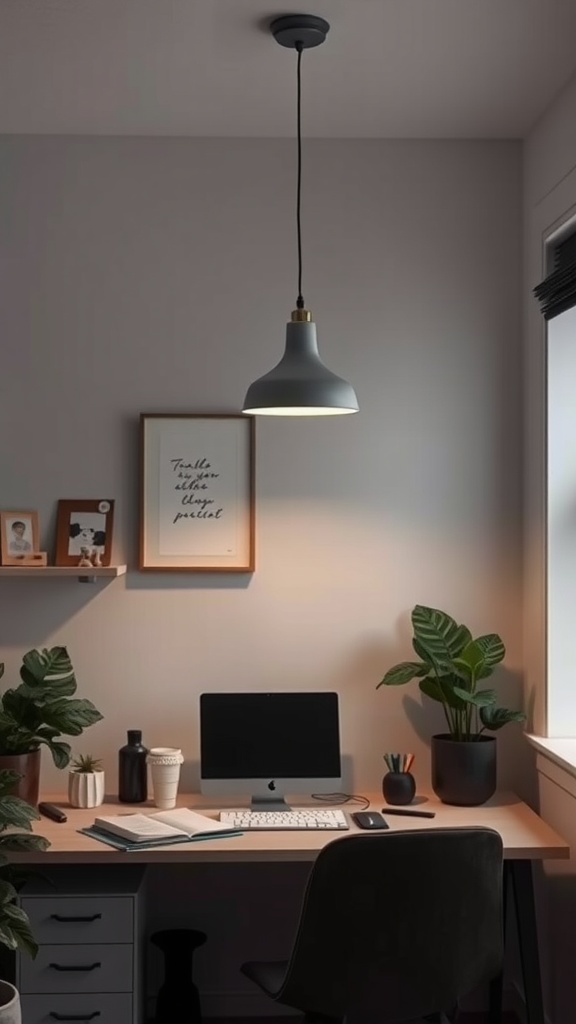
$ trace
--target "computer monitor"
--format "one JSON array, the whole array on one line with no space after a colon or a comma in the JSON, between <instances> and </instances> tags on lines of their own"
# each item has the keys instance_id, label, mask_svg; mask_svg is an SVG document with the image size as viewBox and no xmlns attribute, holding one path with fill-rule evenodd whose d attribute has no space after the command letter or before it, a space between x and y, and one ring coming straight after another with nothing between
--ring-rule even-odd
<instances>
[{"instance_id":1,"label":"computer monitor","mask_svg":"<svg viewBox=\"0 0 576 1024\"><path fill-rule=\"evenodd\" d=\"M333 692L252 692L248 693L205 693L200 696L200 762L201 792L208 794L250 794L252 809L289 810L283 796L289 792L331 792L341 787L341 768L339 726L338 695Z\"/></svg>"}]
</instances>

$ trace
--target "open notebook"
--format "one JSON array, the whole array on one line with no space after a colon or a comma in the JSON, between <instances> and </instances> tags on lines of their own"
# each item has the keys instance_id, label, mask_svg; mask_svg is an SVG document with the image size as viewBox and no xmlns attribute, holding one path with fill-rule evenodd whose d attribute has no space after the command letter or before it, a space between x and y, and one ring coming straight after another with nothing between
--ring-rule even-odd
<instances>
[{"instance_id":1,"label":"open notebook","mask_svg":"<svg viewBox=\"0 0 576 1024\"><path fill-rule=\"evenodd\" d=\"M151 814L133 813L96 817L93 825L79 830L82 833L120 849L144 849L164 845L231 836L240 834L241 830L186 808L178 808L173 810L162 811Z\"/></svg>"}]
</instances>

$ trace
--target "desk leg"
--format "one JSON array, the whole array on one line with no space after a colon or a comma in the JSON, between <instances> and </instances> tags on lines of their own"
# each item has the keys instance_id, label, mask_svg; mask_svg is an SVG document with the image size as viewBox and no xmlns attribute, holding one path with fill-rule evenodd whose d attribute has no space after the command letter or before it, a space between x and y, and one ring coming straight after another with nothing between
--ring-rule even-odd
<instances>
[{"instance_id":1,"label":"desk leg","mask_svg":"<svg viewBox=\"0 0 576 1024\"><path fill-rule=\"evenodd\" d=\"M517 925L524 991L525 995L527 1024L545 1024L538 946L532 867L530 860L511 860L505 862L512 888Z\"/></svg>"},{"instance_id":2,"label":"desk leg","mask_svg":"<svg viewBox=\"0 0 576 1024\"><path fill-rule=\"evenodd\" d=\"M501 1024L502 1020L503 1004L503 970L498 975L491 980L489 987L489 1009L488 1018L489 1024ZM504 950L506 946L507 918L508 906L508 892L509 888L508 881L507 862L504 862L503 868L502 889L503 929Z\"/></svg>"}]
</instances>

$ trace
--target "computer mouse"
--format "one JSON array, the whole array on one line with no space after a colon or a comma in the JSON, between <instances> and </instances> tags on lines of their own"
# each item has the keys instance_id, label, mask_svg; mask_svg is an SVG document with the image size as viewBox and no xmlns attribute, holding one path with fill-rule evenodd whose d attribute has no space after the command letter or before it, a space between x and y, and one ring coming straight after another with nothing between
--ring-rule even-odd
<instances>
[{"instance_id":1,"label":"computer mouse","mask_svg":"<svg viewBox=\"0 0 576 1024\"><path fill-rule=\"evenodd\" d=\"M355 812L351 814L351 818L359 828L368 830L377 829L388 829L389 827L383 817L379 812L371 811L365 811L361 812Z\"/></svg>"}]
</instances>

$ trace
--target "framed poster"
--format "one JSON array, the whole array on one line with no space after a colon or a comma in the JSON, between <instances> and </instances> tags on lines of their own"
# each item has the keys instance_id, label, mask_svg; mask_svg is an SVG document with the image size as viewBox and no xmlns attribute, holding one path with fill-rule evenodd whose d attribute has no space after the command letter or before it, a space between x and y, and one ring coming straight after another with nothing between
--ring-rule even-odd
<instances>
[{"instance_id":1,"label":"framed poster","mask_svg":"<svg viewBox=\"0 0 576 1024\"><path fill-rule=\"evenodd\" d=\"M255 544L254 418L238 414L144 414L140 416L141 434L141 481L139 547L139 568L144 571L229 572L254 572Z\"/></svg>"},{"instance_id":2,"label":"framed poster","mask_svg":"<svg viewBox=\"0 0 576 1024\"><path fill-rule=\"evenodd\" d=\"M109 566L111 560L114 500L105 499L62 499L58 500L55 565L60 566L77 566L83 556L98 560L94 564Z\"/></svg>"}]
</instances>

